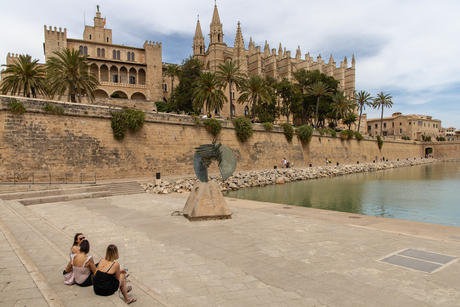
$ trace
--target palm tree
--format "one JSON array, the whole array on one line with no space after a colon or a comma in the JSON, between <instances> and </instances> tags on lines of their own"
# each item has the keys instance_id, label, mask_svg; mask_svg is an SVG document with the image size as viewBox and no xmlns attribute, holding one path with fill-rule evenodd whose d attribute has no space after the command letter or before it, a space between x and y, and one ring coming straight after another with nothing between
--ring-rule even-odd
<instances>
[{"instance_id":1,"label":"palm tree","mask_svg":"<svg viewBox=\"0 0 460 307\"><path fill-rule=\"evenodd\" d=\"M180 70L179 66L176 64L169 64L163 72L163 75L171 78L171 93L172 93L174 85L174 79L179 76Z\"/></svg>"},{"instance_id":2,"label":"palm tree","mask_svg":"<svg viewBox=\"0 0 460 307\"><path fill-rule=\"evenodd\" d=\"M222 83L218 79L216 75L210 72L206 72L201 75L198 81L198 83L194 92L194 102L195 108L201 109L205 104L207 112L213 109L217 109L219 112L223 107L224 101L228 101L224 93L221 88L223 87Z\"/></svg>"},{"instance_id":3,"label":"palm tree","mask_svg":"<svg viewBox=\"0 0 460 307\"><path fill-rule=\"evenodd\" d=\"M241 87L241 91L240 96L238 99L238 103L244 104L247 101L252 103L253 113L253 120L255 123L255 108L257 103L259 99L265 102L270 102L270 95L269 88L263 78L259 76L252 76L245 81Z\"/></svg>"},{"instance_id":4,"label":"palm tree","mask_svg":"<svg viewBox=\"0 0 460 307\"><path fill-rule=\"evenodd\" d=\"M320 97L329 96L333 95L332 94L331 90L327 84L321 81L316 81L307 91L308 94L317 97L317 102L315 116L315 127L317 127L317 123L319 106Z\"/></svg>"},{"instance_id":5,"label":"palm tree","mask_svg":"<svg viewBox=\"0 0 460 307\"><path fill-rule=\"evenodd\" d=\"M354 104L353 103L349 101L348 96L344 95L344 92L340 91L337 91L333 98L332 108L335 114L335 125L337 128L338 118L342 118L353 110L354 106Z\"/></svg>"},{"instance_id":6,"label":"palm tree","mask_svg":"<svg viewBox=\"0 0 460 307\"><path fill-rule=\"evenodd\" d=\"M365 109L365 106L372 106L372 103L373 97L371 97L370 93L369 93L365 91L361 91L355 95L355 100L360 109L359 119L358 124L358 133L360 130L360 125L362 114L363 109Z\"/></svg>"},{"instance_id":7,"label":"palm tree","mask_svg":"<svg viewBox=\"0 0 460 307\"><path fill-rule=\"evenodd\" d=\"M240 66L236 67L236 61L226 61L223 63L219 64L218 69L216 73L221 81L228 83L230 102L230 119L233 119L232 108L233 107L232 100L232 86L234 83L237 90L241 87L246 77L245 74L239 71Z\"/></svg>"},{"instance_id":8,"label":"palm tree","mask_svg":"<svg viewBox=\"0 0 460 307\"><path fill-rule=\"evenodd\" d=\"M346 114L344 120L343 118L343 123L348 126L349 131L351 129L351 125L357 121L358 120L358 116L353 112L350 112Z\"/></svg>"},{"instance_id":9,"label":"palm tree","mask_svg":"<svg viewBox=\"0 0 460 307\"><path fill-rule=\"evenodd\" d=\"M79 50L76 50L66 48L60 52L54 52L55 56L51 57L48 61L46 65L48 73L47 76L47 82L49 82L50 90L51 95L57 94L59 99L67 92L70 102L76 102L76 95L78 98L78 102L81 102L81 97L85 95L89 96L92 102L94 99L94 91L99 86L99 82L97 78L94 74L89 72L89 65L87 60L87 56L81 56Z\"/></svg>"},{"instance_id":10,"label":"palm tree","mask_svg":"<svg viewBox=\"0 0 460 307\"><path fill-rule=\"evenodd\" d=\"M385 107L390 108L393 106L393 103L391 99L393 98L390 94L386 94L383 92L380 93L376 95L378 96L373 100L373 107L379 109L380 107L382 108L381 115L381 129L380 136L382 136L383 132L383 112Z\"/></svg>"},{"instance_id":11,"label":"palm tree","mask_svg":"<svg viewBox=\"0 0 460 307\"><path fill-rule=\"evenodd\" d=\"M46 83L44 82L46 73L44 67L38 64L38 59L32 60L31 55L19 55L17 62L6 65L1 65L8 67L2 72L6 75L1 84L1 91L3 95L7 94L10 90L11 95L20 95L21 91L25 97L30 97L31 94L34 99L37 94L41 94L46 95L47 93Z\"/></svg>"}]
</instances>

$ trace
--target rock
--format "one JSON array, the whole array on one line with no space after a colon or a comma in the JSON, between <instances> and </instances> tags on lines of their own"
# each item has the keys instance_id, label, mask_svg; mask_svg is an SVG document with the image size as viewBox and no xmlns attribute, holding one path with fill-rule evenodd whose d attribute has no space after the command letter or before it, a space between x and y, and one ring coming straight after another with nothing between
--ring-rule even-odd
<instances>
[{"instance_id":1,"label":"rock","mask_svg":"<svg viewBox=\"0 0 460 307\"><path fill-rule=\"evenodd\" d=\"M275 183L278 184L284 184L285 182L285 180L283 178L280 177L276 178L276 179Z\"/></svg>"}]
</instances>

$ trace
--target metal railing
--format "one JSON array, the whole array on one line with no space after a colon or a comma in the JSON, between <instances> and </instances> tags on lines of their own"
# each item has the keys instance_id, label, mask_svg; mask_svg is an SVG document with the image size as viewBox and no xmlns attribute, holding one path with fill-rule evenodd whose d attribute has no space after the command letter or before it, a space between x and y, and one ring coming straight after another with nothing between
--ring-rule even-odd
<instances>
[{"instance_id":1,"label":"metal railing","mask_svg":"<svg viewBox=\"0 0 460 307\"><path fill-rule=\"evenodd\" d=\"M0 184L69 184L96 184L96 172L62 172L40 171L22 171L14 170L8 171L0 170Z\"/></svg>"}]
</instances>

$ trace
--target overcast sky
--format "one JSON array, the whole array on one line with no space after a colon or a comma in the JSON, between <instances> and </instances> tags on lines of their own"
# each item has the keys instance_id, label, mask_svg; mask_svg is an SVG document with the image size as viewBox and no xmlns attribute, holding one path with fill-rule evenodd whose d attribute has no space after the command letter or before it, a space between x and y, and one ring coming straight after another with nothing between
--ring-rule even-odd
<instances>
[{"instance_id":1,"label":"overcast sky","mask_svg":"<svg viewBox=\"0 0 460 307\"><path fill-rule=\"evenodd\" d=\"M460 128L460 63L458 59L460 52L460 1L388 0L347 0L299 1L249 0L218 0L217 4L224 32L224 42L229 46L233 46L238 22L240 20L246 49L251 36L256 45L263 47L266 39L271 48L278 48L280 43L294 54L299 45L303 55L309 52L315 59L320 54L327 63L330 54L339 65L346 55L350 66L353 53L356 60L356 91L369 91L373 96L382 91L393 96L393 108L384 110L384 116L388 116L397 111L407 114L424 114L442 120L442 126ZM115 0L86 1L38 0L18 0L14 1L2 1L0 16L0 64L6 63L6 53L29 54L43 62L44 25L66 28L68 38L82 38L84 24L92 25L98 3L103 17L107 18L106 27L113 30L113 42L141 48L145 40L163 42L163 62L178 63L192 54L192 42L198 14L207 46L209 42L209 27L214 6L214 0L123 1ZM368 118L380 117L380 111L367 108Z\"/></svg>"}]
</instances>

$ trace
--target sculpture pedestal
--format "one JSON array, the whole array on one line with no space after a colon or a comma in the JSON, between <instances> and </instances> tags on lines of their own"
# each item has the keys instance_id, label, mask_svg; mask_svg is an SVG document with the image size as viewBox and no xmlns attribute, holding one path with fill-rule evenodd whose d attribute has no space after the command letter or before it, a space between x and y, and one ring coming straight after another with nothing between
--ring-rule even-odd
<instances>
[{"instance_id":1,"label":"sculpture pedestal","mask_svg":"<svg viewBox=\"0 0 460 307\"><path fill-rule=\"evenodd\" d=\"M226 219L231 218L231 213L220 190L215 182L197 182L193 187L185 205L183 209L183 214L191 221L203 220Z\"/></svg>"}]
</instances>

